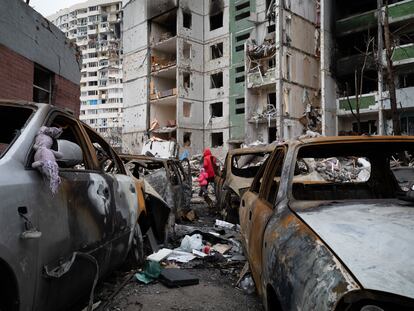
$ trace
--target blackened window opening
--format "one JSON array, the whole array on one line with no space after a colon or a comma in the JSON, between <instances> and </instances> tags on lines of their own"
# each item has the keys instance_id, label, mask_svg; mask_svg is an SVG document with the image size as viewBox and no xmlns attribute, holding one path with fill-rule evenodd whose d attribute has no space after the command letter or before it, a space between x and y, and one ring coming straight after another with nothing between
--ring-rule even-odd
<instances>
[{"instance_id":1,"label":"blackened window opening","mask_svg":"<svg viewBox=\"0 0 414 311\"><path fill-rule=\"evenodd\" d=\"M210 31L220 28L223 26L223 12L219 12L214 15L210 15Z\"/></svg>"},{"instance_id":2,"label":"blackened window opening","mask_svg":"<svg viewBox=\"0 0 414 311\"><path fill-rule=\"evenodd\" d=\"M223 87L223 72L218 72L220 73L212 74L211 77L211 88L219 88Z\"/></svg>"},{"instance_id":3,"label":"blackened window opening","mask_svg":"<svg viewBox=\"0 0 414 311\"><path fill-rule=\"evenodd\" d=\"M211 116L212 118L217 117L222 117L223 115L223 103L221 102L217 102L210 105L211 112Z\"/></svg>"},{"instance_id":4,"label":"blackened window opening","mask_svg":"<svg viewBox=\"0 0 414 311\"><path fill-rule=\"evenodd\" d=\"M223 55L223 43L221 42L216 44L215 44L210 47L211 49L211 58L214 59L221 58Z\"/></svg>"}]
</instances>

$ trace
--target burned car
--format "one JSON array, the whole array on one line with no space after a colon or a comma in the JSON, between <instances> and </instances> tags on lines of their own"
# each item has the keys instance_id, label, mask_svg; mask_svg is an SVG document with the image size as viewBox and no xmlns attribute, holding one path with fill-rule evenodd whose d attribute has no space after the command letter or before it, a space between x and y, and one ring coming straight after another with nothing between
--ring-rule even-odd
<instances>
[{"instance_id":1,"label":"burned car","mask_svg":"<svg viewBox=\"0 0 414 311\"><path fill-rule=\"evenodd\" d=\"M133 176L139 180L143 180L155 190L159 195L168 205L171 209L171 214L170 225L174 225L175 219L180 219L190 208L190 204L192 188L192 182L189 163L180 161L174 158L166 159L142 155L120 155L126 167Z\"/></svg>"},{"instance_id":2,"label":"burned car","mask_svg":"<svg viewBox=\"0 0 414 311\"><path fill-rule=\"evenodd\" d=\"M138 206L139 198L143 196L133 179L128 175L120 158L102 137L64 110L46 104L0 101L0 218L1 224L0 247L0 269L2 278L0 288L0 311L29 310L66 310L88 293L92 294L96 281L122 264L129 253L138 262L142 257L142 238L137 219L144 210L144 206ZM52 193L48 183L40 173L32 167L35 151L33 147L36 135L42 126L61 128L61 136L54 140L52 149L61 153L61 158L57 159L59 177L61 181L56 193Z\"/></svg>"},{"instance_id":3,"label":"burned car","mask_svg":"<svg viewBox=\"0 0 414 311\"><path fill-rule=\"evenodd\" d=\"M225 159L223 169L215 176L215 190L217 206L223 217L226 220L233 223L238 223L238 210L240 203L240 199L242 192L249 188L253 180L261 166L269 155L274 149L274 145L267 146L235 149L229 151Z\"/></svg>"},{"instance_id":4,"label":"burned car","mask_svg":"<svg viewBox=\"0 0 414 311\"><path fill-rule=\"evenodd\" d=\"M379 137L323 137L289 141L277 147L257 174L250 188L242 197L240 209L240 222L243 243L257 289L263 300L267 310L414 310L414 266L412 262L414 255L414 203L397 199L401 189L390 167L390 161L402 156L412 158L414 154L414 137Z\"/></svg>"}]
</instances>

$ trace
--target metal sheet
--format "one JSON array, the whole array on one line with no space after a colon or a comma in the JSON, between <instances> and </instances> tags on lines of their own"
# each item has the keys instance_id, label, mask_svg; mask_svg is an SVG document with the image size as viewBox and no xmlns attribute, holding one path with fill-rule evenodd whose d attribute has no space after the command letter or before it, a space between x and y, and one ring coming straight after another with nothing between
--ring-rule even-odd
<instances>
[{"instance_id":1,"label":"metal sheet","mask_svg":"<svg viewBox=\"0 0 414 311\"><path fill-rule=\"evenodd\" d=\"M411 264L414 257L414 207L395 201L386 201L370 202L366 204L360 203L340 203L316 209L298 213L301 218L321 237L345 264L365 288L388 292L414 298L414 265Z\"/></svg>"}]
</instances>

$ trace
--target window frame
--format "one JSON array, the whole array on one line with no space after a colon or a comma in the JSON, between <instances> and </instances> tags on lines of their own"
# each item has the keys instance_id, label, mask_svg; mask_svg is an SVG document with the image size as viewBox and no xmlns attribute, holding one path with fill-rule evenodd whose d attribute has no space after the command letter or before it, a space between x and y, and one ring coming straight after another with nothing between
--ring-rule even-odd
<instances>
[{"instance_id":1,"label":"window frame","mask_svg":"<svg viewBox=\"0 0 414 311\"><path fill-rule=\"evenodd\" d=\"M88 132L89 130L93 137L94 134L98 139L102 141L103 142L101 143L98 142L104 150L105 152L105 147L101 145L103 144L108 148L110 153L109 156L112 157L112 160L117 167L118 173L115 173L116 176L118 174L127 175L126 169L122 161L117 154L110 144L100 135L92 128L86 124L81 122L81 128L82 126L85 133L85 135L88 139L94 151L96 149L93 145L93 141L91 136ZM108 174L112 174L112 173L104 171L102 167L99 166L99 162L95 153L94 152L91 156L96 159L97 166L97 170L104 173Z\"/></svg>"},{"instance_id":2,"label":"window frame","mask_svg":"<svg viewBox=\"0 0 414 311\"><path fill-rule=\"evenodd\" d=\"M287 156L287 146L278 146L273 152L272 157L268 165L270 169L266 169L263 177L265 182L260 184L260 188L259 197L264 201L268 203L273 207L277 201L279 195L285 163ZM269 199L270 193L272 186L274 177L280 177L279 185L275 194L273 198L272 203ZM282 152L280 162L281 160L280 166L275 165L279 160L278 155ZM280 167L280 176L275 175L277 171L278 167Z\"/></svg>"},{"instance_id":3,"label":"window frame","mask_svg":"<svg viewBox=\"0 0 414 311\"><path fill-rule=\"evenodd\" d=\"M89 138L85 135L84 130L81 126L80 122L74 118L58 110L51 110L45 119L45 121L42 125L50 127L54 120L58 117L63 117L69 120L74 125L75 129L74 133L76 137L81 143L80 147L82 151L84 159L85 169L63 168L59 166L59 172L69 172L73 171L78 172L92 172L96 171L97 166L90 152L90 143ZM31 165L33 161L35 150L32 148L35 142L34 138L29 150L26 161L26 169L33 169Z\"/></svg>"}]
</instances>

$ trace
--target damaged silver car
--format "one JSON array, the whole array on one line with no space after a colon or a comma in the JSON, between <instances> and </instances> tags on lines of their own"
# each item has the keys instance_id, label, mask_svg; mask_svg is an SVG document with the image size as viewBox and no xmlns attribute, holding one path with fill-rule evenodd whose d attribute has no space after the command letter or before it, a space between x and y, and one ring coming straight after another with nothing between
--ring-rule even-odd
<instances>
[{"instance_id":1,"label":"damaged silver car","mask_svg":"<svg viewBox=\"0 0 414 311\"><path fill-rule=\"evenodd\" d=\"M133 176L139 180L145 180L159 195L168 205L172 211L171 216L175 216L170 221L172 226L176 219L180 219L184 214L190 210L190 204L192 192L192 182L190 168L188 161L183 162L173 158L165 159L142 155L120 155L126 167Z\"/></svg>"},{"instance_id":2,"label":"damaged silver car","mask_svg":"<svg viewBox=\"0 0 414 311\"><path fill-rule=\"evenodd\" d=\"M228 152L222 170L215 176L215 190L217 206L224 219L232 223L238 223L238 209L240 205L240 198L244 191L248 189L261 166L262 166L268 156L274 149L274 145L270 145L266 146L260 146L247 148L233 149Z\"/></svg>"},{"instance_id":3,"label":"damaged silver car","mask_svg":"<svg viewBox=\"0 0 414 311\"><path fill-rule=\"evenodd\" d=\"M240 223L244 246L256 286L267 310L336 310L367 311L414 310L414 202L400 196L401 188L391 169L391 161L397 160L401 163L412 163L414 159L414 137L374 137L323 137L290 141L278 146L257 174L250 188L242 197L240 209Z\"/></svg>"},{"instance_id":4,"label":"damaged silver car","mask_svg":"<svg viewBox=\"0 0 414 311\"><path fill-rule=\"evenodd\" d=\"M146 208L138 205L138 198L143 196L134 180L128 176L121 160L105 140L66 111L50 105L0 101L0 219L1 223L0 248L0 311L33 310L67 310L81 298L90 293L92 297L97 280L124 262L129 253L136 261L142 260L142 238L137 219ZM58 172L61 182L55 194L50 191L49 184L38 171L32 168L35 151L33 147L36 135L42 126L60 128L62 132L59 138L54 141L52 148L63 155L58 161Z\"/></svg>"}]
</instances>

